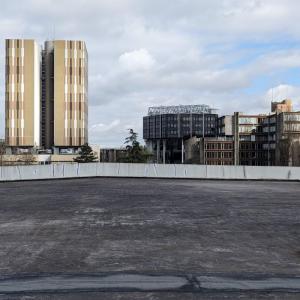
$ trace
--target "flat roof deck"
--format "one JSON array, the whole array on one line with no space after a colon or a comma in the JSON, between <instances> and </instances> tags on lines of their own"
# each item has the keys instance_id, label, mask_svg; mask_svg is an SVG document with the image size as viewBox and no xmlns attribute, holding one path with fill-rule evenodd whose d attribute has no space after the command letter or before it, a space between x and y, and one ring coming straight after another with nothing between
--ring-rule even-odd
<instances>
[{"instance_id":1,"label":"flat roof deck","mask_svg":"<svg viewBox=\"0 0 300 300\"><path fill-rule=\"evenodd\" d=\"M14 182L0 183L0 276L18 278L27 275L69 274L74 276L99 273L104 274L142 274L180 276L217 275L223 278L234 277L294 277L300 275L300 184L295 182L260 182L180 180L160 179L92 178L83 179L48 181ZM136 298L138 294L126 295L120 293L117 299L149 299L171 299L166 293L162 296L148 293ZM64 293L59 296L52 296L42 299L82 299L78 296ZM186 294L186 298L178 295L178 299L197 299L191 294ZM202 299L223 299L216 296L211 298L211 293ZM97 299L93 293L83 299Z\"/></svg>"}]
</instances>

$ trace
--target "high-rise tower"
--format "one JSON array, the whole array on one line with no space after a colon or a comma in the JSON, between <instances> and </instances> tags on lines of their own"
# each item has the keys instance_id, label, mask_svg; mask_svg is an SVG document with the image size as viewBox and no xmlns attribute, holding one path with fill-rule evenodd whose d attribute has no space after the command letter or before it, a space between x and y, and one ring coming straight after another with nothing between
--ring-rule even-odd
<instances>
[{"instance_id":1,"label":"high-rise tower","mask_svg":"<svg viewBox=\"0 0 300 300\"><path fill-rule=\"evenodd\" d=\"M5 87L5 136L6 144L11 147L40 147L40 53L38 45L34 40L12 39L6 40Z\"/></svg>"}]
</instances>

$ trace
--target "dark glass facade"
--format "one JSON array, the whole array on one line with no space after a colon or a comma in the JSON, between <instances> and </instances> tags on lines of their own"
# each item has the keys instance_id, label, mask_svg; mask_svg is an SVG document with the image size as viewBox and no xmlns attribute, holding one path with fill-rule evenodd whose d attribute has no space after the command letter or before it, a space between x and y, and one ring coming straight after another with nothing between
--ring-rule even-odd
<instances>
[{"instance_id":1,"label":"dark glass facade","mask_svg":"<svg viewBox=\"0 0 300 300\"><path fill-rule=\"evenodd\" d=\"M157 115L147 116L143 118L143 137L145 140L158 139L184 139L196 136L197 137L203 137L203 115L204 117L204 136L208 137L212 137L217 135L217 124L218 114L163 114L161 115Z\"/></svg>"}]
</instances>

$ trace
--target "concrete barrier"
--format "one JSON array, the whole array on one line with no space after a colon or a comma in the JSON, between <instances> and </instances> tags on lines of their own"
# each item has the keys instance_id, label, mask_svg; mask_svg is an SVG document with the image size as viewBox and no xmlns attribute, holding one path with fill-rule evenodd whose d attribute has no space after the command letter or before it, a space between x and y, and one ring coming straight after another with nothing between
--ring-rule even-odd
<instances>
[{"instance_id":1,"label":"concrete barrier","mask_svg":"<svg viewBox=\"0 0 300 300\"><path fill-rule=\"evenodd\" d=\"M249 180L300 180L300 167L265 167L243 166L216 166L194 165L183 165L143 164L111 163L70 164L66 163L60 164L21 166L6 166L0 167L0 181L32 180L39 179L52 179L69 178L92 177L137 177L160 178L184 178L207 179Z\"/></svg>"}]
</instances>

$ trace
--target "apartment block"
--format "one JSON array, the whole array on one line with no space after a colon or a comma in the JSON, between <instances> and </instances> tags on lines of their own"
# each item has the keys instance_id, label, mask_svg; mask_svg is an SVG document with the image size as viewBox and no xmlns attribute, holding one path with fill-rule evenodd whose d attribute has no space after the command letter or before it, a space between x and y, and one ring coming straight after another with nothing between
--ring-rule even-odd
<instances>
[{"instance_id":1,"label":"apartment block","mask_svg":"<svg viewBox=\"0 0 300 300\"><path fill-rule=\"evenodd\" d=\"M12 39L6 40L5 73L5 138L6 144L12 147L40 147L40 52L38 44L34 40Z\"/></svg>"},{"instance_id":2,"label":"apartment block","mask_svg":"<svg viewBox=\"0 0 300 300\"><path fill-rule=\"evenodd\" d=\"M6 143L11 147L30 147L38 149L52 149L57 153L62 149L79 147L88 141L88 56L86 46L83 41L68 41L62 40L46 41L44 47L41 51L37 44L34 40L23 40L6 40Z\"/></svg>"}]
</instances>

